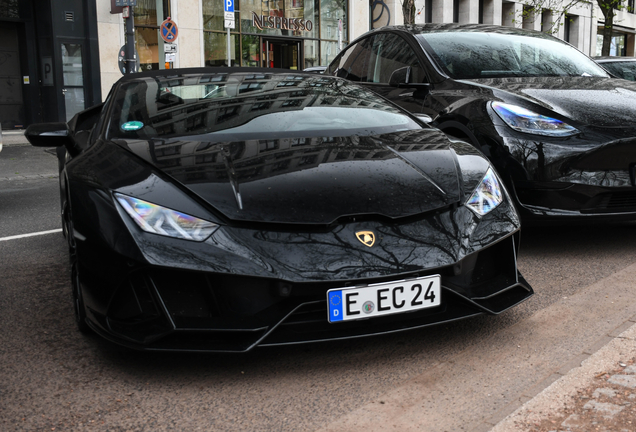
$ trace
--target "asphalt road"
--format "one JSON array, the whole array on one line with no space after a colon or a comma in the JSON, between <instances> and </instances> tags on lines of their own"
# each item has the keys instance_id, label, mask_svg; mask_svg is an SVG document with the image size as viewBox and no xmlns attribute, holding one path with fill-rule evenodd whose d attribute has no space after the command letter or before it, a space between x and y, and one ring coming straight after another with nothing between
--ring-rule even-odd
<instances>
[{"instance_id":1,"label":"asphalt road","mask_svg":"<svg viewBox=\"0 0 636 432\"><path fill-rule=\"evenodd\" d=\"M487 316L395 335L340 342L260 349L246 355L222 355L139 353L116 347L96 337L81 336L75 329L72 314L65 242L60 233L5 239L60 228L55 157L48 152L27 146L6 146L0 153L0 372L0 430L145 431L181 430L222 431L249 431L370 430L487 431L500 412L537 386L608 332L636 313L631 292L599 284L628 269L636 260L636 224L626 224L584 227L533 228L524 230L518 266L537 294L521 306L495 317Z\"/></svg>"}]
</instances>

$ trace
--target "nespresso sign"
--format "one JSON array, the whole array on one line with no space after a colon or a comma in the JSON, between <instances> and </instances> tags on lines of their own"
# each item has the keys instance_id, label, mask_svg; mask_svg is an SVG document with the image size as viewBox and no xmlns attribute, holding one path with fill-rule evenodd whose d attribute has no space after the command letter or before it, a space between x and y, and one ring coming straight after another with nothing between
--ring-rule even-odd
<instances>
[{"instance_id":1,"label":"nespresso sign","mask_svg":"<svg viewBox=\"0 0 636 432\"><path fill-rule=\"evenodd\" d=\"M253 12L253 26L257 27L259 30L270 29L295 30L306 31L311 31L313 28L313 22L309 20L305 20L300 18L289 18L274 16L259 16Z\"/></svg>"}]
</instances>

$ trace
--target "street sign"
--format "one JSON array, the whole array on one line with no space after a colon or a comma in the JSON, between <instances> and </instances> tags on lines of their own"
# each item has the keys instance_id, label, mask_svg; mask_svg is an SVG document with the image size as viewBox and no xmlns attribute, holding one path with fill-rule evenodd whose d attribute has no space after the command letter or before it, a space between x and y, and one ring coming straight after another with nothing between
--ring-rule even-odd
<instances>
[{"instance_id":1,"label":"street sign","mask_svg":"<svg viewBox=\"0 0 636 432\"><path fill-rule=\"evenodd\" d=\"M178 33L178 28L175 22L174 23L169 16L165 21L163 21L160 27L160 35L164 41L169 43L173 42L177 39Z\"/></svg>"},{"instance_id":2,"label":"street sign","mask_svg":"<svg viewBox=\"0 0 636 432\"><path fill-rule=\"evenodd\" d=\"M124 6L136 6L137 4L137 0L115 0L115 6L119 7Z\"/></svg>"},{"instance_id":3,"label":"street sign","mask_svg":"<svg viewBox=\"0 0 636 432\"><path fill-rule=\"evenodd\" d=\"M234 12L234 0L224 0L224 11L227 12Z\"/></svg>"},{"instance_id":4,"label":"street sign","mask_svg":"<svg viewBox=\"0 0 636 432\"><path fill-rule=\"evenodd\" d=\"M164 43L164 52L167 53L176 53L177 51L177 44L169 43Z\"/></svg>"},{"instance_id":5,"label":"street sign","mask_svg":"<svg viewBox=\"0 0 636 432\"><path fill-rule=\"evenodd\" d=\"M223 20L225 21L224 28L229 29L235 29L235 20Z\"/></svg>"},{"instance_id":6,"label":"street sign","mask_svg":"<svg viewBox=\"0 0 636 432\"><path fill-rule=\"evenodd\" d=\"M227 20L233 20L235 19L234 14L234 12L224 12L224 19Z\"/></svg>"}]
</instances>

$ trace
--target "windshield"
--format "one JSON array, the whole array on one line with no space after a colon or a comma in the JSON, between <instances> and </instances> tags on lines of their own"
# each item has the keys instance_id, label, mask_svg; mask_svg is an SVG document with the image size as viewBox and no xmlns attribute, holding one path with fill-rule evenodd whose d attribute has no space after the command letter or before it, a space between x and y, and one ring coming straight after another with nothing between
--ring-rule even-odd
<instances>
[{"instance_id":1,"label":"windshield","mask_svg":"<svg viewBox=\"0 0 636 432\"><path fill-rule=\"evenodd\" d=\"M416 37L427 47L448 75L455 79L467 79L526 76L533 77L558 76L607 76L606 72L589 58L569 45L545 34L507 34L476 32L462 32L452 31L420 34Z\"/></svg>"},{"instance_id":2,"label":"windshield","mask_svg":"<svg viewBox=\"0 0 636 432\"><path fill-rule=\"evenodd\" d=\"M114 101L115 106L107 138L148 139L158 137L167 138L196 135L198 140L227 141L292 137L341 136L368 136L423 128L420 124L397 108L370 91L341 79L310 74L273 74L224 73L202 76L141 78L122 84Z\"/></svg>"},{"instance_id":3,"label":"windshield","mask_svg":"<svg viewBox=\"0 0 636 432\"><path fill-rule=\"evenodd\" d=\"M602 66L617 77L633 81L636 81L636 61L618 61L616 62L603 62Z\"/></svg>"}]
</instances>

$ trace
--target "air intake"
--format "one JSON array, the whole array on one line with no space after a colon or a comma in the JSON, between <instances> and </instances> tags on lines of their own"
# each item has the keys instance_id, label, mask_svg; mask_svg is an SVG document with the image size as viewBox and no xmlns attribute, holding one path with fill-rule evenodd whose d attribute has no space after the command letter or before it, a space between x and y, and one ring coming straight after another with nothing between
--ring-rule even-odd
<instances>
[{"instance_id":1,"label":"air intake","mask_svg":"<svg viewBox=\"0 0 636 432\"><path fill-rule=\"evenodd\" d=\"M74 12L70 11L66 11L65 14L65 20L68 22L74 22Z\"/></svg>"}]
</instances>

